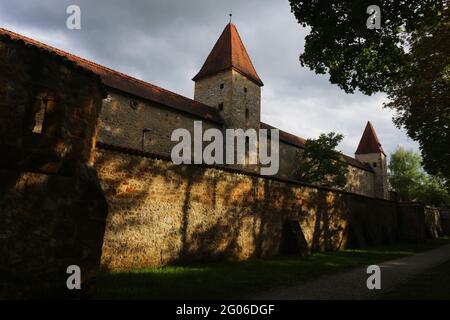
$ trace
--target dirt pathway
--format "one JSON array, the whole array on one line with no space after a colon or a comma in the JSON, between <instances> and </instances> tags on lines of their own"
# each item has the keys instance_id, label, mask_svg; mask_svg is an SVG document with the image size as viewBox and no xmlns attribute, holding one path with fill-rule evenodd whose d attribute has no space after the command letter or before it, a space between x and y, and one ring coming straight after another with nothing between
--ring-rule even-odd
<instances>
[{"instance_id":1,"label":"dirt pathway","mask_svg":"<svg viewBox=\"0 0 450 320\"><path fill-rule=\"evenodd\" d=\"M389 261L378 264L381 270L381 290L369 290L366 283L369 276L367 273L367 268L359 268L309 281L290 287L276 289L253 296L251 299L303 300L308 299L354 300L355 299L371 299L382 293L390 290L396 286L404 283L411 278L423 272L446 261L450 260L450 245L446 245L437 249L420 253L413 256Z\"/></svg>"}]
</instances>

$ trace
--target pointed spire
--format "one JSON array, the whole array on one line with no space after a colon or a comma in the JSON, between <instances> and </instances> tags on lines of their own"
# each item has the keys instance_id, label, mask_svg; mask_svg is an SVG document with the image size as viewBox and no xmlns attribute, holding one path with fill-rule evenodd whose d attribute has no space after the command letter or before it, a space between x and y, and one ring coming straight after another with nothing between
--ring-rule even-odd
<instances>
[{"instance_id":1,"label":"pointed spire","mask_svg":"<svg viewBox=\"0 0 450 320\"><path fill-rule=\"evenodd\" d=\"M212 50L198 74L192 79L195 81L208 76L230 69L234 69L249 78L260 86L264 86L256 71L244 46L235 25L230 22L225 28Z\"/></svg>"},{"instance_id":2,"label":"pointed spire","mask_svg":"<svg viewBox=\"0 0 450 320\"><path fill-rule=\"evenodd\" d=\"M355 154L365 154L378 153L382 153L386 155L377 136L374 128L370 121L369 120L366 127Z\"/></svg>"}]
</instances>

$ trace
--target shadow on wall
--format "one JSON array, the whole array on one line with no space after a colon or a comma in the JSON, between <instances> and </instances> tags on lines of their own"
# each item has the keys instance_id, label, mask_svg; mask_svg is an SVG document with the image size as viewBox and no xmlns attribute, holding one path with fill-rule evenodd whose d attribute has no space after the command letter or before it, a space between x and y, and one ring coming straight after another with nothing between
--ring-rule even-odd
<instances>
[{"instance_id":1,"label":"shadow on wall","mask_svg":"<svg viewBox=\"0 0 450 320\"><path fill-rule=\"evenodd\" d=\"M86 164L90 163L96 132L97 120L105 93L98 76L61 57L18 40L2 31L0 38L0 147L2 153L0 160L0 275L0 297L44 297L66 286L66 268L74 263L82 268L82 277L87 278L98 267L107 212L107 205L94 170Z\"/></svg>"},{"instance_id":2,"label":"shadow on wall","mask_svg":"<svg viewBox=\"0 0 450 320\"><path fill-rule=\"evenodd\" d=\"M257 221L253 222L251 194L245 194L239 188L239 181L234 186L230 183L224 183L221 176L193 166L174 166L165 161L148 159L103 151L99 151L95 165L101 178L101 182L109 203L110 209L105 237L102 262L104 266L113 269L117 268L140 267L160 265L182 261L220 259L226 257L232 257L245 246L239 239L242 227L245 222L248 232L255 232Z\"/></svg>"},{"instance_id":3,"label":"shadow on wall","mask_svg":"<svg viewBox=\"0 0 450 320\"><path fill-rule=\"evenodd\" d=\"M38 297L61 297L65 293L69 293L66 287L67 274L66 270L69 265L78 265L82 271L82 280L86 280L95 274L99 267L107 210L107 204L100 187L94 170L83 165L79 169L79 175L67 177L34 173L15 173L8 171L0 171L0 206L2 222L0 229L0 237L2 241L0 247L2 281L0 281L0 297L9 298Z\"/></svg>"},{"instance_id":4,"label":"shadow on wall","mask_svg":"<svg viewBox=\"0 0 450 320\"><path fill-rule=\"evenodd\" d=\"M298 241L297 251L301 254L322 250L338 250L349 245L347 236L351 225L362 234L364 244L389 241L395 238L391 233L395 231L395 203L387 201L374 199L291 183L277 179L271 179L214 168L195 166L176 166L167 161L127 154L105 149L97 150L95 166L109 205L109 210L102 254L102 267L117 270L158 266L195 260L264 258L273 256L284 250L283 241L286 221L295 221L298 226L296 230ZM377 215L380 208L387 212ZM388 217L386 223L380 220ZM355 241L355 246L362 245Z\"/></svg>"}]
</instances>

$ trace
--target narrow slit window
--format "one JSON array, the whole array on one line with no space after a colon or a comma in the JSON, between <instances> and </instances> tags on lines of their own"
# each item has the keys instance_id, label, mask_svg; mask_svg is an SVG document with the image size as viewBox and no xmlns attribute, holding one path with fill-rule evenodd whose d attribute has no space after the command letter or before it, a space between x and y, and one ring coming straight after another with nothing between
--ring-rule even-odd
<instances>
[{"instance_id":1,"label":"narrow slit window","mask_svg":"<svg viewBox=\"0 0 450 320\"><path fill-rule=\"evenodd\" d=\"M34 119L34 126L32 132L37 134L41 134L43 133L43 129L46 112L47 105L49 100L47 99L49 98L39 98L40 103Z\"/></svg>"},{"instance_id":2,"label":"narrow slit window","mask_svg":"<svg viewBox=\"0 0 450 320\"><path fill-rule=\"evenodd\" d=\"M249 119L249 115L251 114L249 114L249 110L247 107L245 113L246 119Z\"/></svg>"},{"instance_id":3,"label":"narrow slit window","mask_svg":"<svg viewBox=\"0 0 450 320\"><path fill-rule=\"evenodd\" d=\"M250 139L247 135L245 138L245 164L247 165L249 164L250 148Z\"/></svg>"},{"instance_id":4,"label":"narrow slit window","mask_svg":"<svg viewBox=\"0 0 450 320\"><path fill-rule=\"evenodd\" d=\"M223 111L224 107L224 103L219 103L219 107L218 105L219 111Z\"/></svg>"},{"instance_id":5,"label":"narrow slit window","mask_svg":"<svg viewBox=\"0 0 450 320\"><path fill-rule=\"evenodd\" d=\"M221 82L220 87L221 90L224 89L224 83L222 83Z\"/></svg>"}]
</instances>

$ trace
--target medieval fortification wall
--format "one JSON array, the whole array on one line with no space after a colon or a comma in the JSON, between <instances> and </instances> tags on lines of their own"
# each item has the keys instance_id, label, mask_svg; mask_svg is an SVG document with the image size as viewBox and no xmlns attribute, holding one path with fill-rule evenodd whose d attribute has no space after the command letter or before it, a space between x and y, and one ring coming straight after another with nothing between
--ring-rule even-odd
<instances>
[{"instance_id":1,"label":"medieval fortification wall","mask_svg":"<svg viewBox=\"0 0 450 320\"><path fill-rule=\"evenodd\" d=\"M396 240L396 202L361 196L329 189L320 188L275 178L267 178L249 173L245 174L228 169L190 165L175 166L167 159L157 159L152 155L102 145L96 152L95 167L109 206L109 210L102 252L102 267L115 270L163 265L183 260L224 258L243 259L254 257L269 257L277 254L284 248L283 240L287 232L293 233L298 252L306 253L313 250L337 250L346 246L363 246ZM291 220L291 226L297 224L301 229L285 230Z\"/></svg>"}]
</instances>

